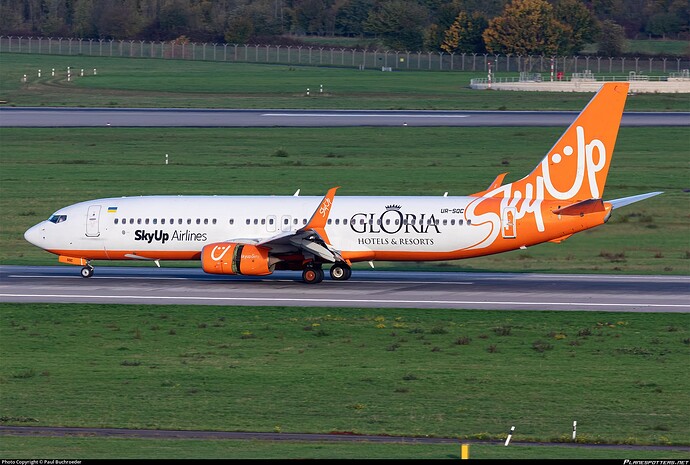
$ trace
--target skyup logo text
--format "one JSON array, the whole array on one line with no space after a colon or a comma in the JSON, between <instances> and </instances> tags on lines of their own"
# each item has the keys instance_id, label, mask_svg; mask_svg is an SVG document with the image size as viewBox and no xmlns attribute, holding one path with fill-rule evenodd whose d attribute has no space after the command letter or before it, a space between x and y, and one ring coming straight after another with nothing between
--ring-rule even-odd
<instances>
[{"instance_id":1,"label":"skyup logo text","mask_svg":"<svg viewBox=\"0 0 690 465\"><path fill-rule=\"evenodd\" d=\"M154 241L159 242L163 244L170 240L175 241L206 241L207 237L206 233L196 233L188 230L184 231L174 231L171 236L170 234L162 230L156 230L152 232L148 232L145 230L136 230L134 234L134 240L139 241L145 241L150 244Z\"/></svg>"}]
</instances>

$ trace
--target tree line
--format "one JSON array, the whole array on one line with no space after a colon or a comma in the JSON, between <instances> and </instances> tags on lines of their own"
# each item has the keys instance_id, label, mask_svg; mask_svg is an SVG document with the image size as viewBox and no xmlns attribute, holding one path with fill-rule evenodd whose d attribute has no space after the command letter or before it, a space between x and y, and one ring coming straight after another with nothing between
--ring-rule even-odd
<instances>
[{"instance_id":1,"label":"tree line","mask_svg":"<svg viewBox=\"0 0 690 465\"><path fill-rule=\"evenodd\" d=\"M578 52L586 44L598 42L600 53L611 56L621 54L625 38L638 36L682 38L690 38L690 3L686 0L357 0L0 0L0 35L60 37L223 43L251 43L296 44L299 36L317 36L374 38L390 49L417 51L444 51L448 53L475 53L569 55Z\"/></svg>"}]
</instances>

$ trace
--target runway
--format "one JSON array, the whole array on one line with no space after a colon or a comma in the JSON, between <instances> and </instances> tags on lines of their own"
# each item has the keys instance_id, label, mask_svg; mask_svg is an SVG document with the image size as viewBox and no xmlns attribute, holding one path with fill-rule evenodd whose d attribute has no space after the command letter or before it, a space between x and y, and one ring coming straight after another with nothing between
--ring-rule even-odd
<instances>
[{"instance_id":1,"label":"runway","mask_svg":"<svg viewBox=\"0 0 690 465\"><path fill-rule=\"evenodd\" d=\"M214 109L133 109L30 107L0 107L0 127L329 127L384 126L453 126L476 127L517 126L568 127L580 112L576 111L427 111L409 110L405 111L355 110L236 110ZM623 115L621 126L690 126L690 112L628 112Z\"/></svg>"},{"instance_id":2,"label":"runway","mask_svg":"<svg viewBox=\"0 0 690 465\"><path fill-rule=\"evenodd\" d=\"M167 304L231 306L272 306L386 308L464 309L636 312L690 312L690 276L565 275L561 274L439 272L404 272L365 270L355 270L349 281L332 281L328 279L317 285L303 284L299 272L278 272L266 277L226 276L209 275L196 268L119 267L97 266L95 276L87 279L79 277L79 267L63 266L34 267L16 266L0 266L0 302Z\"/></svg>"}]
</instances>

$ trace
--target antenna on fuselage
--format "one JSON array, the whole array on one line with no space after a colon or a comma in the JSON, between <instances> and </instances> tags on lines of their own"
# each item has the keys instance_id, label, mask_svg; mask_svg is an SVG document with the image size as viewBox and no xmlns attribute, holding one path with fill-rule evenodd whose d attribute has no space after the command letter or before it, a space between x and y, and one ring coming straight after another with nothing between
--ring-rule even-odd
<instances>
[{"instance_id":1,"label":"antenna on fuselage","mask_svg":"<svg viewBox=\"0 0 690 465\"><path fill-rule=\"evenodd\" d=\"M300 190L301 189L297 189L297 191L292 195L295 196L299 196Z\"/></svg>"}]
</instances>

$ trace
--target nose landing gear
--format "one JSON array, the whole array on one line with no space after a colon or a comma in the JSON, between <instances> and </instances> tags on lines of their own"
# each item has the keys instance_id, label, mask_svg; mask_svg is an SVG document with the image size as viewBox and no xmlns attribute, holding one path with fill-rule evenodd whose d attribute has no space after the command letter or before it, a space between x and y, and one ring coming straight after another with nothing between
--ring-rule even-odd
<instances>
[{"instance_id":1,"label":"nose landing gear","mask_svg":"<svg viewBox=\"0 0 690 465\"><path fill-rule=\"evenodd\" d=\"M81 276L84 278L90 278L94 273L94 267L89 264L86 264L81 270Z\"/></svg>"}]
</instances>

